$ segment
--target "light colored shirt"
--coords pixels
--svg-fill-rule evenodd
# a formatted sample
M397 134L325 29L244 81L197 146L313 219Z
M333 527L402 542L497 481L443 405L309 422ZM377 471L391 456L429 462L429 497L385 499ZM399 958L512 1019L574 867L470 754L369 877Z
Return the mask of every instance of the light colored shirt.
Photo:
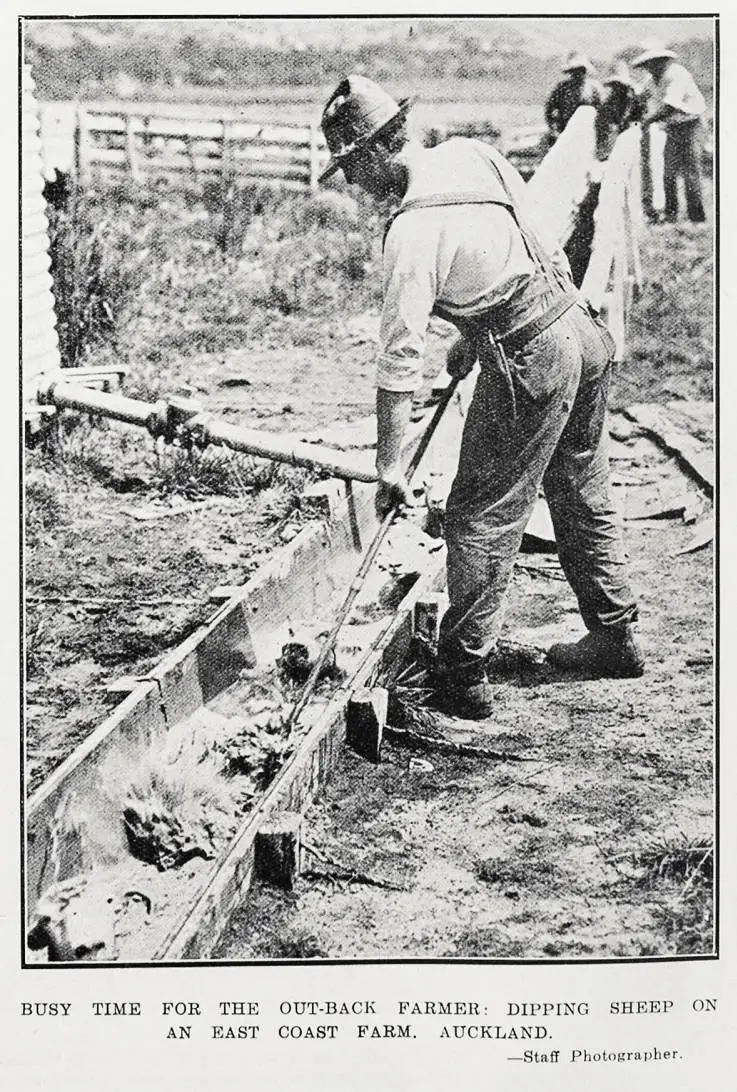
M429 318L436 303L451 315L466 316L480 313L509 299L533 275L535 267L510 211L500 205L468 204L415 209L399 215L390 227L384 243L383 268L384 300L379 333L379 351L377 361L377 386L390 391L415 392L422 382L422 368ZM496 164L526 219L526 187L519 173L492 147L477 140L455 137L431 149L409 144L404 154L410 180L403 202L455 192L482 192L501 201L509 201L492 165ZM534 225L544 245L550 244L539 224Z
M646 90L648 98L648 112L654 114L658 112L664 107L672 107L676 112L665 119L663 124L667 127L690 122L702 115L705 109L705 101L693 78L686 68L672 60L666 68L659 80L652 79Z

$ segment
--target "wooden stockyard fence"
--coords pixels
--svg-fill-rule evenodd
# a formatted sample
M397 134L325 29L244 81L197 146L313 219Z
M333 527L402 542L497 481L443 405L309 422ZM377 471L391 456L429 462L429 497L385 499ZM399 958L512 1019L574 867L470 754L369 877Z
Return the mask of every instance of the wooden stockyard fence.
M323 135L316 122L304 125L274 125L223 118L219 119L168 116L149 113L103 112L79 107L73 116L73 132L69 132L70 119L60 121L60 116L49 114L48 139L60 149L64 142L73 146L72 169L83 185L103 177L127 175L136 182L163 178L197 184L205 180L222 179L227 182L238 177L290 189L315 192L320 173L329 159Z

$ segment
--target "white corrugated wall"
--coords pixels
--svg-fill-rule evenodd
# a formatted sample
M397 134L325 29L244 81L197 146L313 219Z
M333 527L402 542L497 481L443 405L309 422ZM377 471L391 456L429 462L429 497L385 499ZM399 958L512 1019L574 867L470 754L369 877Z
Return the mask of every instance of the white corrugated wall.
M35 397L38 375L60 366L59 344L56 329L55 305L50 267L48 224L43 189L44 184L39 114L34 95L34 84L29 65L24 63L22 93L22 211L21 216L22 248L22 370L25 402L30 402Z

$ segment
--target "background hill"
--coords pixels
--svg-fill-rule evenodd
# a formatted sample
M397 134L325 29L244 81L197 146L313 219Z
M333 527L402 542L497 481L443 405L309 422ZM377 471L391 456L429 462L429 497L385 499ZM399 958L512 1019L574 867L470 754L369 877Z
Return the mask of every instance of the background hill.
M197 98L237 98L256 88L272 87L287 98L290 87L317 90L316 100L347 71L361 71L399 90L420 90L425 98L437 101L480 95L502 101L537 103L559 76L561 61L572 48L584 49L604 72L616 56L633 56L643 37L655 35L675 45L708 96L713 86L713 20L709 18L488 18L386 18L238 19L26 19L25 42L40 96L46 99L123 97L172 98L189 88L198 88Z

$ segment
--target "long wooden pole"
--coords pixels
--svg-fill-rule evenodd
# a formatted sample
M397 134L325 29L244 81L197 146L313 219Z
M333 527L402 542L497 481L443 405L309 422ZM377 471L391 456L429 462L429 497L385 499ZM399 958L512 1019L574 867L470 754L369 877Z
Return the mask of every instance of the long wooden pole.
M398 511L398 507L394 506L385 515L374 537L368 547L334 622L333 626L324 643L301 693L288 718L285 727L289 730L297 721L313 692L321 672L338 636L339 632L347 618L369 570ZM444 392L426 429L413 455L406 472L407 481L410 482L458 385L458 380L454 378Z

